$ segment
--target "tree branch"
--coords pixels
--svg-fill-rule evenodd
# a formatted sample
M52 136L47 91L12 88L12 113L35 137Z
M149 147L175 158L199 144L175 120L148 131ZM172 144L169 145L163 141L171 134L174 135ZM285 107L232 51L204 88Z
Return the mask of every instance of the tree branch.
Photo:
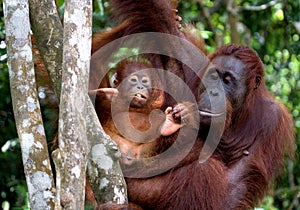
M239 10L257 11L265 10L266 9L270 7L275 5L276 4L280 2L280 0L273 0L265 4L263 4L259 6L250 6L240 7Z
M84 209L86 169L87 156L88 152L86 130L86 97L88 90L89 73L91 45L92 19L92 0L68 0L65 5L64 22L63 59L62 88L60 106L59 129L59 145L58 156L59 164L57 168L57 172L60 178L57 185L58 194L60 195L61 203L63 209Z
M226 8L228 15L228 20L230 28L230 32L231 42L239 44L240 42L240 36L237 28L238 22L238 11L236 3L234 0L226 0Z
M63 28L56 8L55 1L51 0L29 0L30 12L30 19L32 27L35 37L39 51L41 55L54 87L56 95L58 99L60 98L61 88L62 62Z
M87 97L87 111L89 114L86 121L87 125L87 130L89 142L91 150L90 155L88 160L87 171L90 183L94 193L96 199L98 203L104 203L112 201L119 204L123 204L128 201L127 198L127 191L125 179L124 179L121 168L118 161L121 155L119 151L117 146L103 130L98 118L91 100ZM103 164L103 160L105 160L105 164Z
M30 33L29 12L29 8L28 1L24 0L10 0L4 1L5 9L5 20L9 71L10 75L10 79L11 93L17 129L21 145L22 155L24 168L28 190L30 205L31 209L35 210L44 209L54 209L55 201L55 191L53 178L48 153L46 138L42 120L35 80L34 67L32 57Z
M117 155L116 147L112 140L105 134L99 122L92 104L86 94L87 112L86 111L87 134L88 142L90 147L89 150L95 151L99 144L103 144L107 151L97 151L96 155L103 158L98 159L95 157L95 153L91 153L88 162L89 166L88 171L90 182L94 189L95 197L98 202L112 202L123 203L123 201L127 201L127 190L125 181L118 161L113 158L118 156ZM52 81L55 85L56 95L60 96L61 79L56 79L61 77L62 62L63 48L61 44L63 39L63 32L62 25L59 19L55 4L53 0L43 0L39 1L35 0L29 0L31 5L29 7L33 9L31 17L31 21L33 26L35 38L43 41L36 42L40 49L47 48L40 51L46 63L50 62L47 68L52 68L56 72L48 74L52 79ZM110 159L114 160L111 168L107 171L103 170L103 159ZM56 164L59 165L58 155L58 151L53 153L53 158ZM109 184L103 188L100 187L102 179L105 179ZM59 174L57 174L57 180L60 179ZM52 32L53 36L47 36ZM88 56L91 52L86 52ZM51 14L47 13L51 10ZM44 18L45 14L48 18ZM70 52L74 52L72 48ZM49 20L49 23L44 22Z
M220 47L222 44L223 43L220 37L216 32L217 29L216 28L212 22L211 14L212 14L208 8L206 6L205 8L204 0L198 0L198 1L201 6L202 10L202 12L206 20L208 25L208 29L214 33L214 38L216 45L216 47Z

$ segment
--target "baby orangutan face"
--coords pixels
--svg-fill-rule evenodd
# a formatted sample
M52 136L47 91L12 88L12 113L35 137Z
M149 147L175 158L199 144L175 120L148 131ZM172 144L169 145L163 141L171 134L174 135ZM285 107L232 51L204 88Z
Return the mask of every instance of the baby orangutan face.
M124 79L118 88L120 95L124 100L124 102L130 103L130 106L140 108L146 105L150 99L151 93L152 84L149 75L143 71L139 72L137 72L133 73Z

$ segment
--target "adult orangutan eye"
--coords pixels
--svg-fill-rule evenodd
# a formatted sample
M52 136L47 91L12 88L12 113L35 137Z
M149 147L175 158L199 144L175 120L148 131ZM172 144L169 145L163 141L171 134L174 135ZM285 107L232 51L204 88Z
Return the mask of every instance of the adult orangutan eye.
M224 74L223 81L225 84L229 84L232 83L234 78L233 77L230 73L229 73L228 72Z

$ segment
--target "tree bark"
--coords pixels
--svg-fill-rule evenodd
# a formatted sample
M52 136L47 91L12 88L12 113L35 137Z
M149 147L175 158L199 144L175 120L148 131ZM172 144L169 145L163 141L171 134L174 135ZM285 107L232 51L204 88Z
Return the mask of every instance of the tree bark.
M86 97L88 90L90 52L91 52L92 0L69 0L65 2L64 25L64 33L62 87L60 106L59 129L59 147L57 156L56 167L58 176L57 183L57 189L61 202L62 209L84 209L86 170L87 153L88 153L86 130Z
M89 181L93 190L96 199L98 203L115 202L113 203L124 204L127 200L127 191L125 179L124 179L121 168L118 161L121 155L119 151L117 146L103 130L101 126L94 108L92 103L88 98L87 109L89 114L86 121L87 125L87 130L90 147L90 153L88 161L87 170Z
M56 9L55 1L51 0L29 0L30 12L30 20L32 25L32 29L36 40L39 51L40 52L47 70L52 82L57 98L60 98L61 88L62 63L63 27Z
M205 6L205 1L203 0L198 0L198 1L201 6L203 15L207 22L208 28L208 29L214 33L214 40L216 45L215 47L217 48L222 46L223 44L223 37L219 35L218 36L217 29L214 25L212 21L211 13L209 9ZM218 4L220 4L219 2Z
M116 159L119 153L116 146L110 138L104 132L99 122L92 104L87 95L85 95L88 110L86 114L87 127L87 134L90 148L92 148L93 153L90 154L89 166L88 168L90 181L94 190L96 198L99 202L112 202L122 203L127 200L126 192L126 185L119 163ZM32 26L36 40L52 81L54 85L57 97L60 95L61 83L63 48L62 44L63 36L63 31L61 22L59 20L59 16L57 12L55 2L52 0L43 0L39 1L35 0L29 0L31 13L31 20ZM57 158L60 153L57 151L52 155L57 167L62 166L60 163L61 160ZM59 193L55 209L61 209L61 201L62 196ZM86 55L90 55L89 44L79 50L88 47L85 51ZM60 183L60 173L57 173L57 184ZM107 170L103 170L108 165L112 167ZM97 148L104 148L103 151L98 151ZM103 181L109 183L103 187ZM62 202L62 203L66 203L66 198ZM74 52L72 47L70 53ZM62 187L58 184L58 189ZM73 101L77 98L76 94ZM71 81L71 78L65 78ZM111 165L106 163L113 163ZM48 154L46 151L44 154Z
M29 8L28 1L24 0L11 0L9 1L4 1L5 9L4 13L5 17L6 35L11 92L12 99L17 129L21 145L22 155L25 174L28 188L28 192L30 204L30 208L34 210L45 209L53 209L55 201L55 190L48 152L46 138L42 120L37 91L32 57L30 33L29 12Z
M235 0L226 0L226 5L227 3L226 10L227 8L228 19L230 30L231 43L233 43L240 44L241 40L240 39L240 35L238 31L238 11L237 6Z

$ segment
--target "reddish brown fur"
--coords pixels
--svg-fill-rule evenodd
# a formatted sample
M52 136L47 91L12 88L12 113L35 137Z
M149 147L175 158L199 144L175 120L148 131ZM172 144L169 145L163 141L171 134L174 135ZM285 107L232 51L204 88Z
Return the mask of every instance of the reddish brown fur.
M226 131L222 138L220 145L217 152L222 153L223 160L229 167L229 182L231 186L227 200L226 209L244 209L253 208L256 201L262 198L266 191L271 181L278 176L284 165L285 155L289 155L293 159L294 149L294 135L293 120L287 109L267 91L264 79L264 67L256 52L247 47L233 45L229 45L221 48L208 57L212 60L218 56L227 55L232 56L240 60L245 64L247 73L247 92L242 110L232 121L232 125ZM248 150L251 154L241 158L241 154L243 154L243 150ZM256 78L258 74L262 78L258 88Z
M189 155L178 165L166 173L151 178L141 179L127 179L129 198L130 201L140 205L145 209L248 209L253 208L266 192L269 185L273 179L277 177L283 166L284 162L284 157L287 153L292 157L294 151L293 132L293 122L291 117L286 108L273 98L266 88L263 77L263 65L255 52L249 48L235 45L229 45L219 50L214 54L210 56L212 60L218 56L225 55L233 56L243 61L246 67L247 75L247 93L244 100L244 104L238 115L232 115L231 124L226 130L223 136L216 152L216 156L208 159L203 165L198 162L199 154L201 150L203 142L201 138L197 141ZM257 88L257 83L256 78L259 74L262 79L261 83ZM249 151L249 155L242 154L245 150ZM233 112L236 111L233 104Z
M106 44L116 39L133 33L153 31L171 34L187 38L202 51L204 47L202 39L197 39L195 35L187 33L181 33L178 29L176 21L172 20L173 12L170 6L164 1L148 1L142 0L137 3L136 1L121 1L116 0L112 2L113 12L115 16L120 18L119 21L123 23L107 32L97 34L93 39L93 45L92 49L93 53ZM182 65L173 59L162 57L157 55L155 56L150 56L153 66L161 68L164 66L165 68L181 77L185 74ZM154 184L156 180L160 180L161 184L156 185L159 190L162 191L161 187L168 184L169 175L166 175L161 178L160 177L154 178ZM173 142L175 137L171 137L170 139L165 139L158 151L159 152L163 151L165 147L167 147ZM141 187L131 187L131 184L135 185L136 180L132 181L128 180L129 187L128 188L130 193L136 189L144 189ZM219 200L224 194L224 185L222 183L219 188L220 195L214 199ZM153 179L148 179L144 185L146 189L152 187ZM92 67L91 72L92 78L96 77L99 73L99 69L93 69ZM155 206L157 203L152 199L150 194L147 199L151 206ZM106 82L102 82L101 87L109 87L109 84L106 78ZM221 173L223 172L223 168L222 164L218 164L217 169ZM189 80L196 78L194 73L188 75ZM148 193L155 196L157 201L158 198L156 193ZM212 185L217 185L218 180L214 179L215 183ZM203 189L207 183L203 182ZM197 155L193 155L192 158L195 159ZM99 59L99 63L102 58L93 58L95 59ZM102 113L104 111L110 109L102 109ZM107 126L104 123L104 128ZM144 195L144 192L140 195ZM139 192L133 192L134 194ZM180 173L184 173L184 171Z
M115 20L120 22L129 21L131 22L130 26L125 30L124 35L127 35L135 33L148 32L158 32L171 34L175 35L180 33L177 26L175 19L173 18L174 14L171 6L168 2L163 0L159 1L155 1L139 0L137 4L137 0L129 0L125 1L117 0L111 0L110 2L112 10L113 15Z
M110 30L96 33L93 38L92 47L92 54L108 43L121 37L124 36L124 32L127 27L130 26L130 21L124 21L123 23L117 26Z
M187 30L179 31L177 22L174 17L173 7L164 0L155 1L139 0L137 4L136 0L123 1L121 0L111 0L110 3L114 20L120 24L108 31L98 33L93 37L92 50L93 54L98 50L107 44L119 38L133 34L147 32L155 32L171 34L188 40L202 52L205 52L205 48L203 39L199 39L195 34L189 32L192 26L188 26ZM174 73L181 78L193 78L189 75L196 77L193 71L186 66L174 59L165 56L157 55L146 55L148 59L152 62L152 66L155 68L165 69ZM100 55L103 57L98 57L98 54L93 56L91 60L99 60L100 64L112 55L108 54L106 55ZM91 67L91 78L97 78L99 75L99 68L97 65L96 70ZM170 44L162 43L155 43L159 46L163 44L167 48L173 47L171 42ZM101 87L107 86L107 82L102 82ZM176 1L171 0L172 5L176 6ZM147 41L144 45L150 44ZM114 47L118 49L118 46Z
M157 149L156 147L157 143L153 141L145 143L138 143L125 138L115 126L116 121L112 118L111 107L113 104L115 108L114 116L118 116L117 121L123 120L123 124L130 126L129 123L131 123L134 128L139 131L146 131L151 128L153 130L153 134L160 131L158 129L166 117L162 114L155 115L152 122L150 122L149 115L152 110L156 109L160 109L163 103L164 92L155 88L162 87L158 76L149 69L151 65L143 62L123 61L118 65L116 73L116 80L119 84L128 76L141 70L149 71L148 77L150 77L153 89L149 90L150 94L146 104L141 107L127 107L125 102L126 98L120 93L113 102L110 100L106 100L106 96L100 93L97 95L95 103L97 113L104 130L118 144L122 154L129 157L141 157L152 156ZM127 114L129 115L130 122L126 121ZM151 126L152 123L155 126ZM149 138L146 135L145 138Z
M140 70L152 68L151 64L140 61L126 61L128 60L120 62L117 67L116 74L117 75L116 79L120 82L125 78L136 71L138 69ZM160 109L163 103L163 97L164 93L160 90L156 89L153 89L151 95L153 96L149 99L151 100L147 105L146 107L142 107L138 109L136 107L135 112L147 113L147 114L154 109ZM96 99L97 107L99 111L100 117L102 121L102 123L105 123L106 118L111 118L111 101L105 102L102 100L108 100L104 97L101 98L102 101L100 101L99 95ZM159 77L153 71L151 80L155 87L161 87L161 82ZM111 85L107 85L106 87L111 87ZM98 104L97 101L98 101L100 102Z
M108 43L124 36L136 33L147 32L157 32L166 33L170 34L177 35L181 34L177 26L175 19L169 17L173 17L173 12L171 6L167 2L157 1L152 1L140 0L138 3L134 0L125 1L117 0L111 0L110 2L114 19L119 24L111 30L103 32L98 33L93 37L92 52L93 53Z
M275 148L275 154L279 157L283 157L284 150L281 148L285 148L289 151L294 147L293 142L293 136L294 132L293 127L293 120L287 109L269 93L265 85L264 76L264 67L256 52L249 48L232 44L221 48L208 57L212 60L218 56L225 55L232 56L240 60L246 65L247 77L246 81L247 87L247 93L244 99L242 110L239 110L239 114L232 119L231 118L232 124L222 139L222 151L227 151L227 155L226 160L229 165L233 162L231 157L235 157L233 152L251 147L255 142L263 140L256 140L259 139L276 143ZM257 88L256 79L257 74L261 79L260 85ZM287 141L278 141L274 142L273 138L278 139L287 139ZM279 158L281 162L283 160Z
M201 164L197 161L204 141L200 137L187 157L178 165L166 173L149 178L141 179L127 179L129 197L130 201L140 205L145 209L245 209L253 207L256 203L265 193L268 186L282 168L286 151L293 155L293 135L292 118L284 107L273 98L267 90L262 78L261 85L257 87L256 75L263 77L263 65L257 55L250 48L233 45L222 48L209 57L213 59L220 55L229 55L241 60L246 65L247 75L247 92L242 109L238 115L232 115L231 123L225 132L218 147L214 157L208 159L207 163ZM128 1L115 0L112 4L115 16L120 16L121 25L106 34L97 35L93 46L94 52L105 44L118 38L132 33L152 31L172 34L184 37L182 33L177 30L175 22L170 17L171 12L164 5L162 10L157 9L166 3L162 0L156 1L146 1L142 0L138 3L132 0ZM187 83L194 79L175 61L156 56L154 61L167 67L175 64L175 68L166 68L181 76L185 74L184 79ZM249 156L243 155L245 150L249 151ZM192 85L192 90L196 92L196 86ZM229 110L235 112L233 104ZM159 5L159 7L152 6Z

